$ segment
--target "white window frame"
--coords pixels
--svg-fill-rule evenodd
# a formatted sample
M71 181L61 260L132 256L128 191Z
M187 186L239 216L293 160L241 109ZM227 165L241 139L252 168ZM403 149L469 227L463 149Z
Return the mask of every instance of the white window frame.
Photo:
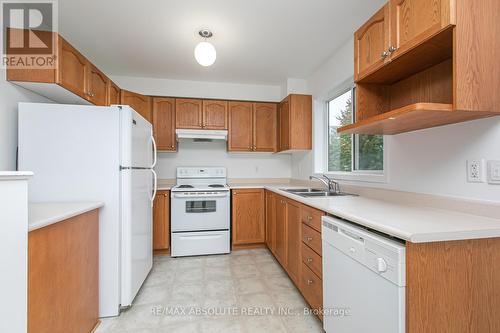
M324 174L336 179L352 182L363 182L384 183L388 182L388 149L386 137L383 135L383 142L384 146L383 155L383 162L384 170L355 170L354 168L355 158L357 158L355 151L355 143L352 148L351 169L353 170L348 172L344 171L328 171L329 149L329 109L328 105L330 101L340 96L345 93L350 89L354 89L355 85L352 78L337 88L324 102L325 104L324 113L324 133L323 137L324 141L323 147L325 156L322 169ZM353 143L357 140L355 135L353 135ZM356 114L356 110L354 107L354 118ZM354 97L352 102L355 103Z

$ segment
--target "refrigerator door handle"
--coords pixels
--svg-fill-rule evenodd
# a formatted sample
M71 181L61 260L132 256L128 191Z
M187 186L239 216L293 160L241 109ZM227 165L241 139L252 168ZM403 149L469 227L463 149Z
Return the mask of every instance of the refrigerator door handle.
M151 205L152 207L157 193L157 175L154 169L150 169L153 175L153 189L152 196L150 200L151 200Z
M153 148L153 162L151 168L154 168L156 166L157 160L157 147L156 142L153 135L151 135L152 142Z

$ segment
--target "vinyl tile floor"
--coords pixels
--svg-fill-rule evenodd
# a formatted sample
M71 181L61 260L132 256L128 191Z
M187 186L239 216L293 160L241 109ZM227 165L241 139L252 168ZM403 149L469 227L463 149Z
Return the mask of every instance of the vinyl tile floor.
M285 332L308 333L323 332L322 325L315 315L307 313L309 309L305 301L285 272L267 249L238 250L227 255L179 258L155 257L152 270L138 294L131 308L121 313L118 317L102 319L101 325L97 328L96 333L183 333L194 332L206 333L210 332L219 333L276 333Z

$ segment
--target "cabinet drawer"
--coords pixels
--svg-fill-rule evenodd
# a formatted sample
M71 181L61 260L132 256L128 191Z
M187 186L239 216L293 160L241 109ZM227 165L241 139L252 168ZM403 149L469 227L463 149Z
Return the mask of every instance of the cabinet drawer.
M301 221L317 231L321 232L321 218L324 214L323 212L307 206L302 206L301 219Z
M312 308L317 309L322 308L323 302L322 280L305 264L303 262L302 266L301 283L300 285L302 294L306 300Z
M317 231L305 224L302 224L302 238L303 242L320 255L322 254L321 234Z
M320 277L322 277L322 257L315 252L310 248L306 244L302 243L302 257L303 263L309 267L310 269Z

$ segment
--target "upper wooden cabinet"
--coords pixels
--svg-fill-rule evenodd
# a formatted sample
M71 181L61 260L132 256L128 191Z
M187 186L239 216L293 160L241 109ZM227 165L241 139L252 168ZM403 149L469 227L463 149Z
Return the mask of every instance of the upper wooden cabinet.
M88 68L90 64L81 53L62 38L60 38L60 60L58 74L59 83L65 88L85 99L89 98L87 91L89 85L88 82L88 77L90 72Z
M456 11L455 0L390 0L390 35L391 43L388 47L388 51L391 55L391 59L394 59L408 51L444 29L456 23L455 15Z
M177 98L176 101L176 105L175 109L176 115L176 128L189 129L203 129L203 121L202 100L194 99L181 99Z
M121 90L121 104L128 105L131 107L142 116L150 122L152 122L152 97L139 94L129 91L125 90Z
M229 102L229 122L228 145L228 151L253 151L253 103L249 102Z
M107 91L108 89L107 97L108 95L107 105L113 105L120 104L120 89L115 83L110 80L108 80L108 84Z
M79 51L59 35L55 33L52 33L55 45L57 65L54 69L17 69L14 67L7 68L7 80L14 82L38 93L56 102L71 104L87 104L102 105L119 104L119 88L101 71L93 64L84 57Z
M158 151L176 151L177 148L175 135L175 98L170 98L154 97L152 101L153 106L152 115L153 131Z
M88 100L96 105L108 105L108 83L110 80L98 69L93 65L89 63L87 67L88 69L87 92Z
M247 151L270 152L275 152L277 148L277 107L276 103L262 103L240 102L229 102L229 130L228 151Z
M264 243L266 239L265 230L265 208L264 189L241 189L241 190L232 190L232 245L244 245Z
M280 104L279 109L279 151L296 150L308 150L312 149L312 95L307 95L291 94L284 99Z
M265 152L275 152L277 149L277 103L255 103L253 111L253 141L254 151Z
M203 129L218 130L224 130L228 128L228 101L207 100L203 100L203 112L202 116L203 120L202 125Z
M356 80L368 74L373 72L382 66L389 58L388 46L390 43L390 24L389 3L380 10L361 27L354 33L354 41L355 49L354 56L355 70L354 75Z
M500 115L500 95L496 91L500 83L500 63L495 55L500 52L500 39L492 31L500 31L500 21L496 16L500 9L500 2L496 0L477 1L473 0L390 0L387 6L368 21L355 35L356 123L338 128L339 133L391 135L483 118ZM376 39L362 38L371 29L373 35L381 36L382 24L388 32L390 42L384 47L385 62L376 61L374 55L380 53L381 37Z

